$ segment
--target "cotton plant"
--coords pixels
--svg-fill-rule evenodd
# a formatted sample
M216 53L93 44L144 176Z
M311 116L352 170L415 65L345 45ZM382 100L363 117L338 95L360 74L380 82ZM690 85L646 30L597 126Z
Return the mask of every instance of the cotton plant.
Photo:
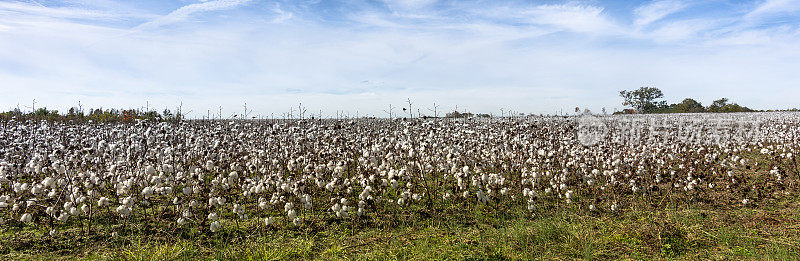
M800 117L794 114L774 113L770 114L678 115L609 116L590 118L535 117L475 120L418 119L403 121L376 119L305 121L224 121L168 123L142 122L134 124L80 124L9 122L3 144L37 144L32 150L18 145L6 146L0 162L0 227L19 223L31 226L55 222L54 235L74 220L102 219L115 224L161 218L167 209L175 219L158 221L187 228L204 224L213 232L220 231L224 222L258 217L269 228L280 218L297 228L315 222L319 215L351 223L419 208L454 208L458 211L478 206L501 209L515 205L535 217L538 205L612 212L621 212L623 203L645 199L647 195L667 191L688 200L724 190L742 193L743 197L730 199L747 206L761 200L758 193L744 194L769 182L781 185L795 179L797 141L780 139L799 134ZM747 170L764 170L770 175L763 180L747 181L741 174ZM767 163L753 160L754 154L768 159ZM36 129L36 143L32 135L22 135Z

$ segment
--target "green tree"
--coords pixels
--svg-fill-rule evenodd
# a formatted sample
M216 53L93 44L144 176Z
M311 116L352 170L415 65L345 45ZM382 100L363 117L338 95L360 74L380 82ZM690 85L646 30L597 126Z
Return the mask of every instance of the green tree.
M657 99L663 98L663 94L660 89L653 87L640 87L639 89L632 91L628 91L626 90L620 91L620 95L624 100L622 104L625 106L630 106L636 109L637 112L642 113L649 113L661 108L666 108L667 106L666 101L657 101Z
M709 106L708 111L711 112L723 112L723 107L725 107L726 106L728 101L730 101L726 98L723 98L716 100Z
M674 105L674 112L683 113L692 113L705 112L705 109L701 103L695 100L690 98L685 98L681 103Z

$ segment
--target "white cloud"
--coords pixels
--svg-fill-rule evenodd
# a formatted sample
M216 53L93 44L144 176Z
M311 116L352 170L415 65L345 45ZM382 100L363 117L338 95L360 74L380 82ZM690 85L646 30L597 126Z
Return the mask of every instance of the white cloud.
M346 12L340 23L328 24L304 15L302 8L267 4L257 19L239 19L220 24L161 30L143 30L136 34L125 34L126 29L16 12L13 16L0 16L0 93L0 110L34 99L62 111L80 102L88 107L139 107L149 101L153 108L173 108L182 101L195 118L222 105L225 116L235 112L246 102L260 115L279 114L300 101L312 111L331 115L337 110L380 115L388 104L400 105L408 98L421 105L441 104L443 109L457 106L470 111L499 113L499 108L538 113L553 113L578 106L594 110L620 108L617 92L650 83L662 89L671 101L693 96L705 103L724 96L744 105L757 108L791 108L800 94L793 84L800 81L794 69L800 67L800 33L793 27L763 31L734 30L719 32L724 24L711 19L659 19L653 30L636 35L632 24L617 24L600 6L574 4L515 6L466 6L458 13L470 19L457 19L425 9L430 18L412 19L370 9ZM192 8L173 15L180 21L214 8ZM291 14L291 22L272 23L283 14ZM553 32L572 32L565 37ZM354 16L365 20L353 21Z
M783 13L788 13L800 11L800 0L765 0L762 4L758 5L755 9L747 13L745 17L748 19L755 19L771 15Z
M146 18L151 16L144 14L135 14L123 12L112 12L93 9L70 7L49 7L38 3L14 2L0 2L0 21L7 20L11 17L44 17L60 19L79 19L102 20L119 20L129 18Z
M136 31L155 28L185 20L195 13L231 9L242 5L252 1L253 0L214 0L205 2L190 4L179 8L173 11L168 14L151 21L142 24L132 29Z
M427 7L437 2L434 0L382 0L388 7L394 11L404 11L415 10Z
M619 28L603 15L603 8L594 6L567 4L562 5L541 5L522 11L521 13L529 16L529 22L536 24L542 24L551 25L571 31L575 32L590 33L614 32Z
M282 23L288 20L293 18L294 14L290 12L287 12L281 9L279 4L277 3L276 3L274 8L271 10L277 14L277 16L276 17L272 19L272 23Z
M645 36L658 42L668 42L681 41L689 39L699 39L702 34L719 27L718 21L707 19L686 19L688 20L683 20L668 22L657 28L645 34Z
M689 5L681 0L657 0L641 6L635 9L634 12L635 17L634 24L635 27L640 28L662 19L669 15L681 11Z

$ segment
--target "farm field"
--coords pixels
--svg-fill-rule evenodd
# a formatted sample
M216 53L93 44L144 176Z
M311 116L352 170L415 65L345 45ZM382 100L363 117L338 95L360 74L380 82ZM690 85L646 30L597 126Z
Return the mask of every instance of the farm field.
M800 147L800 113L785 112L755 113L684 114L448 119L234 120L130 123L3 121L0 140L0 259L13 259L238 260L353 259L403 260L524 259L748 259L791 260L800 257L800 171L795 155Z

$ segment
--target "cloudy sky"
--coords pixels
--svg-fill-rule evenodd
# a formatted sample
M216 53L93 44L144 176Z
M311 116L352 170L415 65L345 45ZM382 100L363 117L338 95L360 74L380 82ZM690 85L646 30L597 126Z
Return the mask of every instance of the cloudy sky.
M71 1L0 1L0 8L0 110L30 106L34 98L39 106L62 110L74 106L128 108L174 108L180 104L196 118L221 109L226 116L241 111L245 102L255 115L280 115L301 103L310 111L328 116L341 112L385 116L387 105L402 106L408 98L428 115L436 102L440 111L455 109L500 114L502 110L535 113L555 113L578 106L596 111L622 109L618 91L647 85L661 88L670 103L692 96L707 105L716 98L726 97L743 105L759 109L800 107L800 0L767 0L745 1L713 0L606 1L462 1L434 0L338 1L192 0L119 1L103 0Z

